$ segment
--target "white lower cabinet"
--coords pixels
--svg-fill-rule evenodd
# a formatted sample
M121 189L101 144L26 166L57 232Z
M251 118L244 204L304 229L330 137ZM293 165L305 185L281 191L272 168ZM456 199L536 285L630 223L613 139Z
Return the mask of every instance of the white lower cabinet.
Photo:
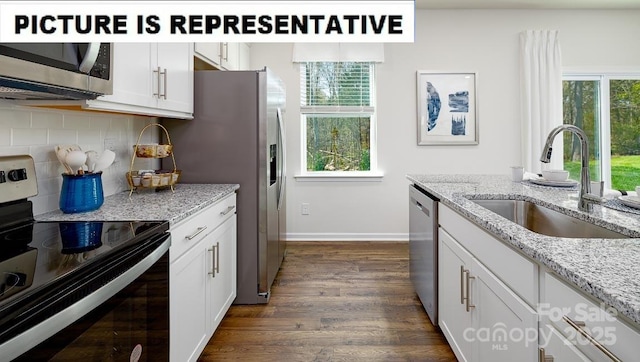
M208 320L210 322L209 329L213 333L216 329L234 300L236 296L236 290L237 274L236 270L237 250L236 246L237 238L237 217L235 214L207 238L209 242L207 250L210 260L207 280L210 304L210 312Z
M236 269L237 237L237 217L235 211L235 193L223 200L192 216L171 230L172 234L172 246L170 252L170 361L177 362L196 361L217 328L236 296L237 273Z
M541 326L539 339L540 343L539 358L540 362L576 362L591 361L582 353L567 339L557 330L552 326L548 324Z
M458 359L462 361L536 361L538 356L538 341L537 334L538 320L536 312L501 281L442 228L439 229L439 324Z
M473 343L468 339L464 337L466 330L472 328L472 313L466 312L466 280L472 259L471 255L457 244L444 230L440 229L438 250L439 278L438 282L439 288L439 325L450 344L459 361L473 361Z
M439 210L439 325L459 361L536 361L638 361L638 347L640 343L640 329L638 325L619 315L619 312L584 293L576 286L567 282L546 267L521 254L447 206L440 203Z
M209 309L207 294L208 274L207 276L208 253L205 247L198 247L192 249L170 265L170 361L195 361L209 340L207 317Z
M567 346L571 346L572 356L576 355L583 360L604 361L637 361L640 342L640 331L629 323L621 318L616 310L592 299L564 281L552 272L543 272L543 291L540 310L542 330L549 329L557 330L559 337L563 339L564 348L554 348L553 344L546 346L546 336L541 332L541 347L545 348L545 355L554 357L554 361L564 360L555 357L566 352ZM581 360L577 357L567 360Z

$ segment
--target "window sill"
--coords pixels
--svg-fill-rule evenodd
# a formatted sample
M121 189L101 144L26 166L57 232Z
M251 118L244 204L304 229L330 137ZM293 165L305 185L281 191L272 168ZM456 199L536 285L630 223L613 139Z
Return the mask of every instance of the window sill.
M317 172L294 175L295 181L306 182L381 182L384 176L383 172L360 172L354 171L338 172L330 171L326 172L318 171Z

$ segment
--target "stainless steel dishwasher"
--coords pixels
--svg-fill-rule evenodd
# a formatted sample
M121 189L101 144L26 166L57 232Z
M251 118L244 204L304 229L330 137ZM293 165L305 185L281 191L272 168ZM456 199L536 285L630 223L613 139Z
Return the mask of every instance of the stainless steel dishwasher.
M409 185L410 241L410 277L417 294L427 313L433 325L438 325L438 238L438 223L437 219L438 199L426 191L414 185Z

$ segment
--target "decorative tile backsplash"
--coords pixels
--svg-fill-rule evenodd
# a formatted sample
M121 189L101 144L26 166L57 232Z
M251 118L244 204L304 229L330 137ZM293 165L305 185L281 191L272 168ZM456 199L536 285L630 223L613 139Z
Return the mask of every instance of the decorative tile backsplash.
M101 154L106 147L116 152L116 159L113 165L104 171L102 178L105 197L129 189L124 175L130 168L133 146L136 142L141 131L148 124L157 122L157 118L151 117L95 112L73 111L19 106L0 100L0 156L29 154L35 160L36 174L38 181L38 195L29 199L33 202L35 215L59 209L58 202L64 168L59 162L53 148L59 144L78 144L83 151L94 150ZM156 169L160 163L154 159L136 159L134 169ZM142 136L141 143L157 142L159 137L158 127L149 127Z

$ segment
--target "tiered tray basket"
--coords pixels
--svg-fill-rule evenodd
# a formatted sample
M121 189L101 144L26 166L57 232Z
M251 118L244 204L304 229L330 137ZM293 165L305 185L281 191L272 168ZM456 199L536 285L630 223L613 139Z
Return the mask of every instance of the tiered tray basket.
M133 153L129 171L125 174L130 188L130 195L139 188L146 189L165 188L169 188L174 192L174 185L177 184L180 178L181 171L177 169L170 137L166 128L157 123L153 123L144 127L140 133L136 143L133 147ZM143 158L160 158L171 157L173 162L173 170L138 171L133 169L136 157ZM164 131L167 140L167 144L140 144L141 137L146 130L153 126L159 127Z

